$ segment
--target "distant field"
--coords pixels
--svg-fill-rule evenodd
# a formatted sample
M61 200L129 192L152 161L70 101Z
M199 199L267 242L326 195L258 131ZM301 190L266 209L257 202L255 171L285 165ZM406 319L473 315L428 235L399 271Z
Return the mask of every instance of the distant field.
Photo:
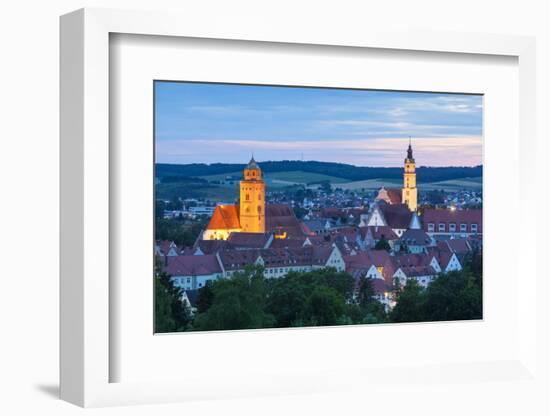
M242 175L241 171L225 174L202 176L201 179L209 181L210 183L191 178L187 178L181 182L160 183L156 188L158 198L170 200L176 197L188 198L192 197L209 199L213 201L224 202L231 201L238 197L238 190L239 182ZM286 187L324 181L329 181L333 187L359 192L364 191L375 191L383 187L401 188L402 184L402 179L372 179L357 181L347 181L341 178L317 173L298 171L286 171L284 172L276 172L265 175L267 190L272 189L281 190ZM482 190L482 177L467 177L465 178L426 183L419 182L418 186L421 191L438 190L444 190L450 192L463 189L467 190L478 191ZM227 176L237 177L232 183L225 182ZM221 185L210 181L222 181Z
M419 190L436 190L455 191L460 189L475 190L482 190L482 177L477 177L475 178L466 178L451 180L428 183L418 183ZM382 187L402 187L402 180L382 179L373 179L369 180L350 182L334 185L342 189L359 190L363 189L368 190L376 190Z
M398 187L402 185L402 180L380 179L368 179L370 180L355 181L335 185L339 188L353 190L361 190L363 189L368 190L375 190L381 188L382 186L389 187Z
M209 181L225 181L226 177L230 176L240 178L242 177L242 171L236 172L238 171L234 172L219 174L203 176L198 176L202 179L205 179Z
M332 183L344 183L348 180L332 176L312 172L296 171L286 171L284 172L275 172L267 174L264 173L264 178L267 183L278 183L286 185L299 184L304 184L329 180ZM242 178L242 172L233 172L231 173L214 175L202 176L200 178L210 181L225 181L228 176Z
M315 182L328 181L332 183L340 183L349 182L345 179L336 177L317 173L300 171L290 171L286 172L278 172L270 173L265 175L266 180L275 182L276 181L283 181L288 183L299 184L305 184Z
M158 184L156 187L156 198L170 200L176 197L185 198L203 198L218 202L226 202L234 200L238 195L236 184L234 187L214 185L208 186L185 183L179 183Z
M442 189L446 191L454 191L458 190L463 189L478 191L482 189L482 180L481 176L476 178L466 178L451 180L436 182L425 184L420 184L418 185L421 190L437 190Z

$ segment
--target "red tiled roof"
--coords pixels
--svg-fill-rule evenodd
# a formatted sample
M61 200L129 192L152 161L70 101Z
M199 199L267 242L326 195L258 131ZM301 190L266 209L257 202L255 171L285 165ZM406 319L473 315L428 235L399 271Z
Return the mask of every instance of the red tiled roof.
M471 252L472 248L470 244L467 239L463 238L454 239L439 241L437 243L437 247L441 250L447 251L455 253L464 254Z
M300 248L304 246L305 240L309 237L304 236L304 237L289 238L283 239L274 239L270 246L270 248Z
M360 267L369 269L372 264L376 267L384 267L388 265L391 261L391 256L387 251L383 250L368 250L366 251L359 252L355 255L345 256L344 260L345 260L346 267L353 267L357 268Z
M276 233L286 232L288 236L303 236L304 233L301 225L290 206L282 204L266 204L266 231Z
M225 240L204 240L198 239L194 247L196 249L200 249L201 252L205 254L215 254L219 250L228 247L229 243Z
M389 198L390 198L391 204L401 204L402 202L402 190L399 188L386 188L387 193Z
M387 224L394 229L407 229L411 221L412 214L407 205L405 204L388 204L380 203L379 207L383 214Z
M368 231L370 230L372 236L374 240L379 240L383 237L388 241L392 240L396 240L399 238L390 226L369 226L365 227L361 227L359 230L362 240L366 237Z
M179 256L167 257L166 262L165 271L172 276L193 276L208 275L216 273L221 273L221 269L215 255L186 255L184 256Z
M239 208L237 205L218 205L215 210L213 214L207 227L207 229L240 229Z
M423 229L428 232L428 224L433 223L435 226L435 232L438 232L438 225L442 223L446 224L446 232L450 231L447 224L452 223L456 224L456 232L460 233L460 224L464 223L468 225L467 232L471 232L471 224L477 224L478 228L477 233L482 233L482 209L468 209L462 210L458 209L453 211L446 209L425 209L421 218L423 222Z
M381 279L371 279L372 287L375 293L378 294L383 294L386 292L391 291L391 286L387 284L385 280Z
M309 246L297 248L293 247L243 250L224 250L219 252L220 259L226 270L238 270L243 268L247 265L254 264L260 256L263 260L266 268L273 267L285 267L311 265L325 265L333 249L331 246Z
M449 263L454 253L446 249L443 250L438 247L432 247L434 248L429 248L428 251L429 255L434 256L435 256L442 270L445 270Z
M432 266L402 266L400 268L407 277L426 276L432 276L438 274Z
M274 237L271 233L260 233L240 232L237 233L231 233L228 240L231 246L237 247L248 248L266 248L267 243Z
M432 260L435 254L431 253L429 254L401 254L393 256L392 260L397 267L428 266Z
M430 245L432 242L431 236L430 238L427 233L422 230L418 229L409 229L401 236L400 241L405 244L423 246Z

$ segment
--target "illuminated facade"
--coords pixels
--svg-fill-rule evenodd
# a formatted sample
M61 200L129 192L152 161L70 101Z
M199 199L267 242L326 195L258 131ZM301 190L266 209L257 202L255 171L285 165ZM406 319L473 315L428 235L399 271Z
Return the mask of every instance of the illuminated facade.
M265 184L262 178L262 172L253 157L244 170L244 177L240 184L240 200L239 205L221 205L217 206L207 227L202 236L202 240L227 240L231 233L241 232L254 233L264 233L266 230Z
M262 171L256 163L253 157L244 170L244 179L240 183L240 223L242 232L265 233L265 184L262 178Z
M413 212L417 210L417 190L416 183L415 160L414 160L412 147L409 141L409 146L407 152L407 156L404 162L404 180L402 192L402 202L408 206L409 210Z

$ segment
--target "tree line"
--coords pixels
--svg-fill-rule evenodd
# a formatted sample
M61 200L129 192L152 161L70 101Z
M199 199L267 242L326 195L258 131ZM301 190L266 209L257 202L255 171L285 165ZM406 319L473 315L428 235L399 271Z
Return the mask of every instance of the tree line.
M373 179L402 179L403 167L363 167L340 163L312 161L286 161L269 161L261 162L262 171L267 174L276 172L299 171L322 174L354 181ZM189 177L195 177L224 174L229 174L242 171L246 165L242 164L216 163L210 164L195 163L182 165L172 164L155 164L155 176L162 179L168 177L170 182L177 182L178 177L183 181L189 182ZM421 167L416 170L418 182L432 182L471 177L482 177L482 166L468 167Z
M440 274L427 288L423 288L412 279L401 289L396 282L392 289L397 298L397 304L389 313L375 297L371 279L361 278L357 285L349 274L329 268L306 272L290 272L284 277L276 279L265 279L262 267L250 266L243 271L237 273L230 279L221 279L199 289L194 317L181 300L182 290L174 287L166 274L158 271L156 278L156 332L250 329L384 323L482 319L482 283L481 256L475 255L469 258L463 270Z

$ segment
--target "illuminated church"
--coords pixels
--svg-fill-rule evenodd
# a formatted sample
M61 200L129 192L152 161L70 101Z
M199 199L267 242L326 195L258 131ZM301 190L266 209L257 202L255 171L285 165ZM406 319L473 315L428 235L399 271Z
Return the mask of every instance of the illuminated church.
M291 207L281 204L265 204L265 185L260 168L253 157L245 168L243 180L240 182L239 205L218 205L215 210L209 223L202 236L202 240L228 240L230 233L272 233L277 238L286 238L305 234L301 224L296 217Z
M396 188L388 188L382 187L379 191L377 198L377 200L382 200L391 205L396 204L405 204L411 212L415 212L417 209L417 200L418 194L416 184L416 179L415 160L413 156L413 152L411 143L409 139L409 145L407 151L407 156L404 161L404 165L403 188L400 189Z

